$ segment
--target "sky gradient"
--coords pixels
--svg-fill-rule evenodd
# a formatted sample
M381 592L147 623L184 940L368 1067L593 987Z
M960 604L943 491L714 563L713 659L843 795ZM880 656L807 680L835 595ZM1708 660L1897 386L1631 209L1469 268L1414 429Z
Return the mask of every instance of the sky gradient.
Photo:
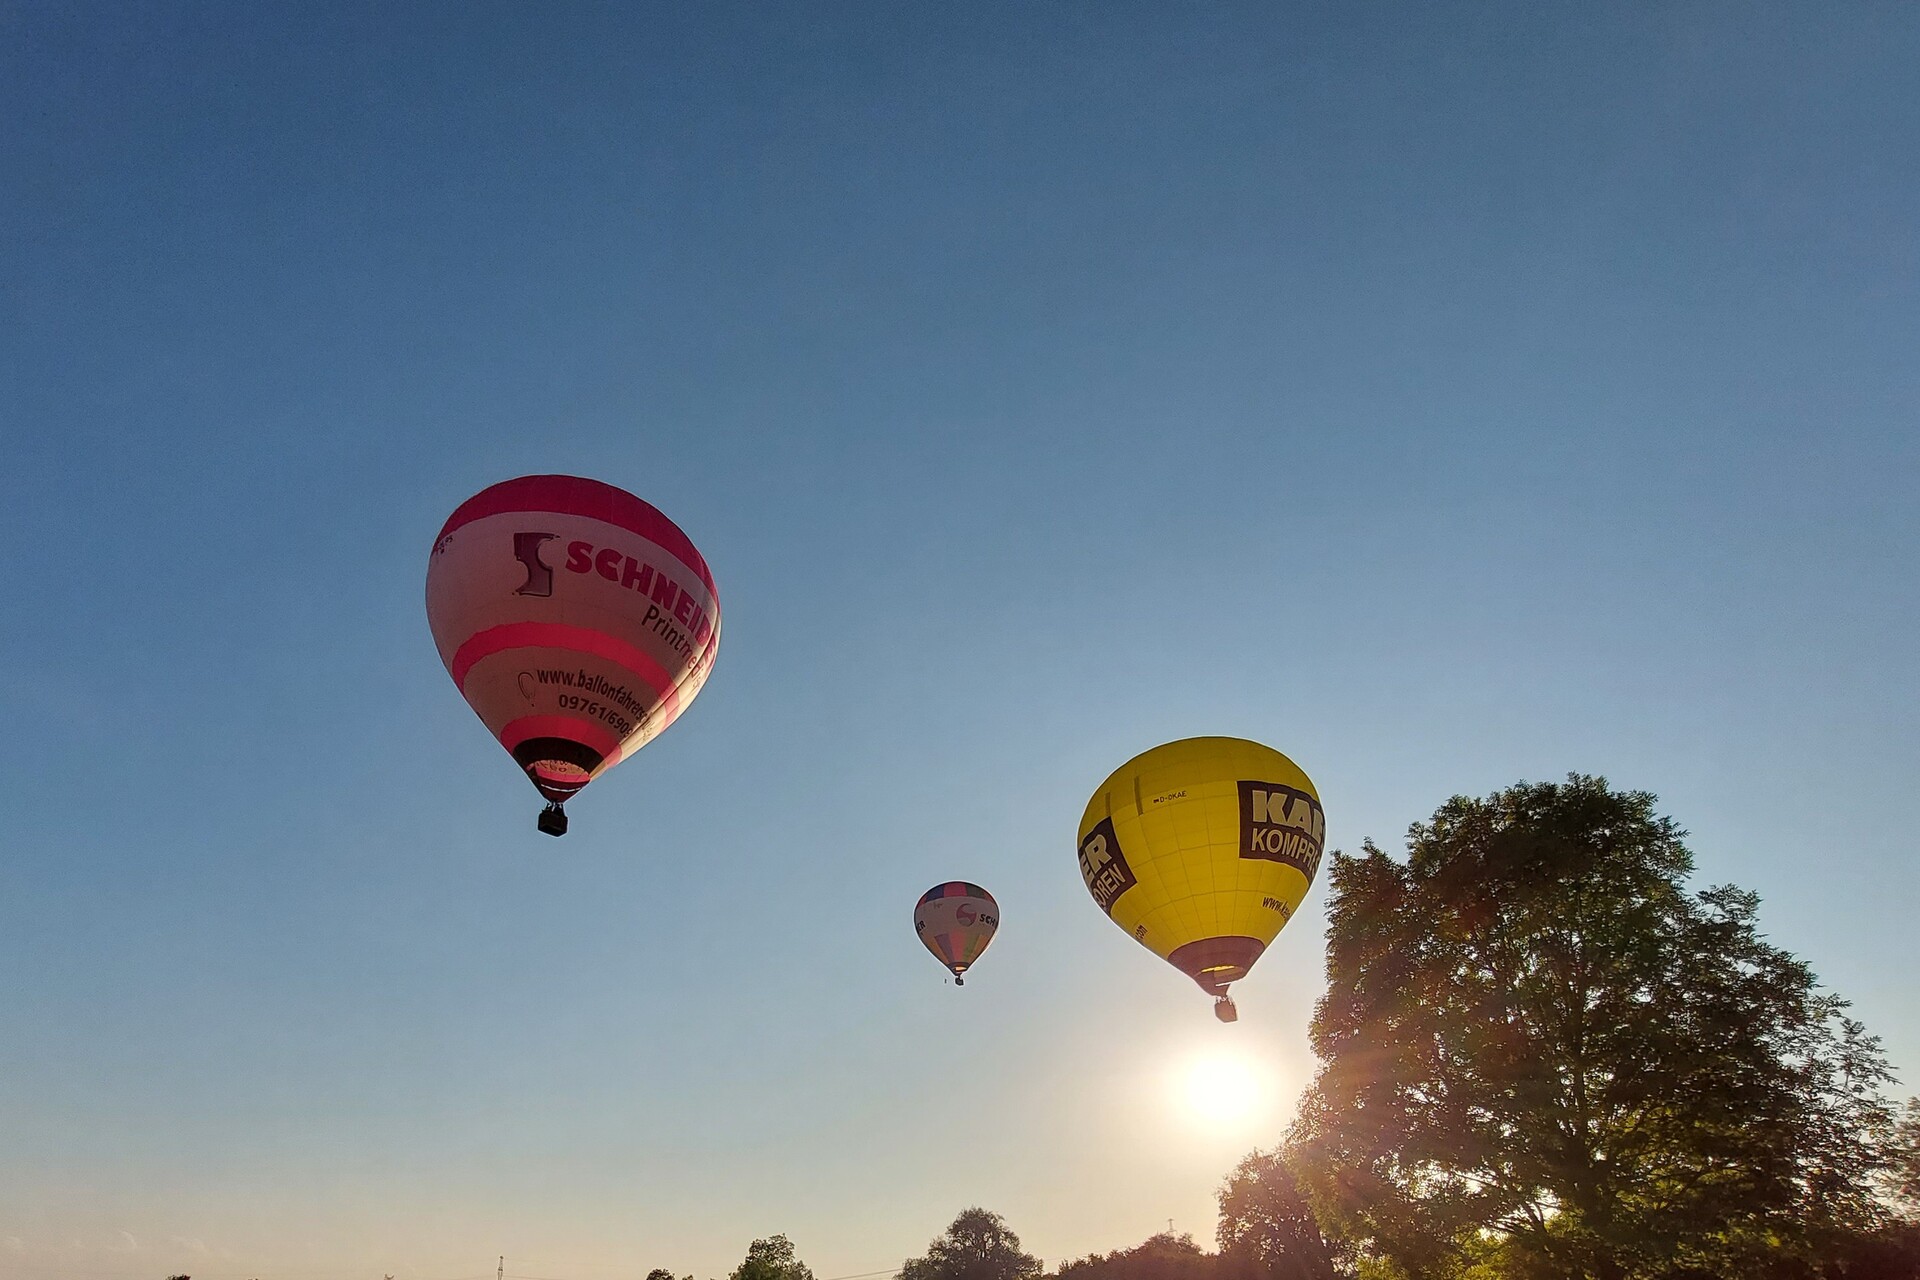
M1312 1066L1305 1027L1320 986L1324 885L1237 992L1243 1021L1221 1028L1191 984L1111 928L1078 882L1074 828L1091 788L1136 751L1194 733L1251 736L1291 754L1319 784L1334 848L1398 839L1449 796L1580 771L1658 793L1699 857L1699 880L1759 891L1763 929L1845 995L1920 1093L1910 812L1920 760L1920 262L1920 8L1856 4L1470 5L13 5L0 14L0 530L16 554L0 635L0 1277L491 1275L725 1275L754 1237L785 1231L822 1280L897 1265L970 1203L996 1210L1050 1263L1175 1228L1212 1242L1214 1186L1245 1151L1274 1143ZM535 834L536 795L459 699L427 635L421 583L440 522L486 484L531 471L587 474L639 493L683 526L714 569L726 626L712 681L673 729L580 797L566 841ZM916 897L952 877L990 888L1004 925L960 991L913 939ZM1222 1132L1182 1113L1170 1078L1223 1042L1264 1064L1276 1094L1264 1119Z

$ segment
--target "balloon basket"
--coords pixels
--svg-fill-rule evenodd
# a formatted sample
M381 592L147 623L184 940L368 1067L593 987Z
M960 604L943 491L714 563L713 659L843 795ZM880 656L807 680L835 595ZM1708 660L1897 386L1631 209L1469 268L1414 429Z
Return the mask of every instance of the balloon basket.
M1217 998L1214 1007L1215 1016L1223 1023L1232 1023L1237 1021L1237 1009L1231 998L1223 995Z
M557 837L565 835L568 830L568 819L562 807L555 802L546 806L539 815L536 825L539 831L548 835Z

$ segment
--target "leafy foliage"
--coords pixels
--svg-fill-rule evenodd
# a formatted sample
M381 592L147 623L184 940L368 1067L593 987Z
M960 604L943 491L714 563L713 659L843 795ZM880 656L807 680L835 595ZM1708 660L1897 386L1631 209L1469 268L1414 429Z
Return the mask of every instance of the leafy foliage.
M1920 1097L1908 1099L1902 1114L1895 1124L1889 1146L1887 1188L1891 1200L1905 1218L1920 1224Z
M1202 1251L1194 1242L1190 1234L1162 1232L1131 1249L1112 1251L1104 1255L1094 1254L1061 1264L1056 1273L1060 1280L1220 1280L1216 1257Z
M1041 1273L1041 1260L1021 1251L1020 1240L999 1215L977 1207L969 1207L956 1216L944 1235L931 1241L926 1256L906 1260L901 1271L901 1280L1029 1280Z
M1239 1163L1217 1193L1220 1212L1217 1238L1223 1259L1233 1265L1228 1270L1252 1273L1280 1280L1330 1280L1336 1275L1333 1254L1281 1153L1254 1151Z
M729 1280L814 1280L812 1271L797 1258L794 1245L783 1233L767 1239L757 1239L752 1242L741 1265L730 1273Z
M1482 800L1457 797L1410 831L1405 863L1367 843L1362 856L1332 856L1327 993L1314 1014L1311 1038L1322 1065L1291 1135L1288 1154L1326 1220L1389 1269L1410 1277L1692 1277L1806 1274L1841 1242L1875 1230L1885 1215L1873 1185L1888 1163L1891 1114L1879 1088L1890 1079L1880 1047L1799 960L1760 938L1756 896L1726 885L1690 894L1683 885L1694 864L1680 832L1645 793L1611 791L1603 779L1573 775L1563 784L1521 784Z
M1833 1251L1824 1261L1819 1274L1832 1280L1920 1280L1920 1224L1894 1222L1837 1242Z

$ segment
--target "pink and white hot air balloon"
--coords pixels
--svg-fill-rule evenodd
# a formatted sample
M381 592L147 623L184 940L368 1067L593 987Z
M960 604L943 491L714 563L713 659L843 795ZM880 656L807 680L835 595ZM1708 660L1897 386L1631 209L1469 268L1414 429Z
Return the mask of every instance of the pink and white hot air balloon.
M566 832L565 800L666 729L697 695L711 670L719 641L720 613L713 580L704 559L677 525L649 504L620 489L591 479L541 474L501 482L468 499L449 517L432 549L426 584L427 616L442 659L466 700L549 802L537 826L556 837Z
M916 932L925 947L953 974L956 985L964 985L964 974L978 959L992 939L999 922L999 909L994 899L984 888L970 882L954 881L936 885L919 899L914 912Z

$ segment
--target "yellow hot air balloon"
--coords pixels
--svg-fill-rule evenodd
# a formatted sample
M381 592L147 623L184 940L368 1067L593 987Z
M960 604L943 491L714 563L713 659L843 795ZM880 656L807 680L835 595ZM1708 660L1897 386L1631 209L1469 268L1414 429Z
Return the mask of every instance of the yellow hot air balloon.
M1149 750L1118 768L1094 793L1079 824L1079 864L1089 892L1114 923L1216 997L1216 1015L1230 1023L1237 1015L1227 985L1244 977L1301 903L1321 861L1326 820L1316 790L1307 775L1287 756L1260 744L1237 738L1203 737L1172 742Z

